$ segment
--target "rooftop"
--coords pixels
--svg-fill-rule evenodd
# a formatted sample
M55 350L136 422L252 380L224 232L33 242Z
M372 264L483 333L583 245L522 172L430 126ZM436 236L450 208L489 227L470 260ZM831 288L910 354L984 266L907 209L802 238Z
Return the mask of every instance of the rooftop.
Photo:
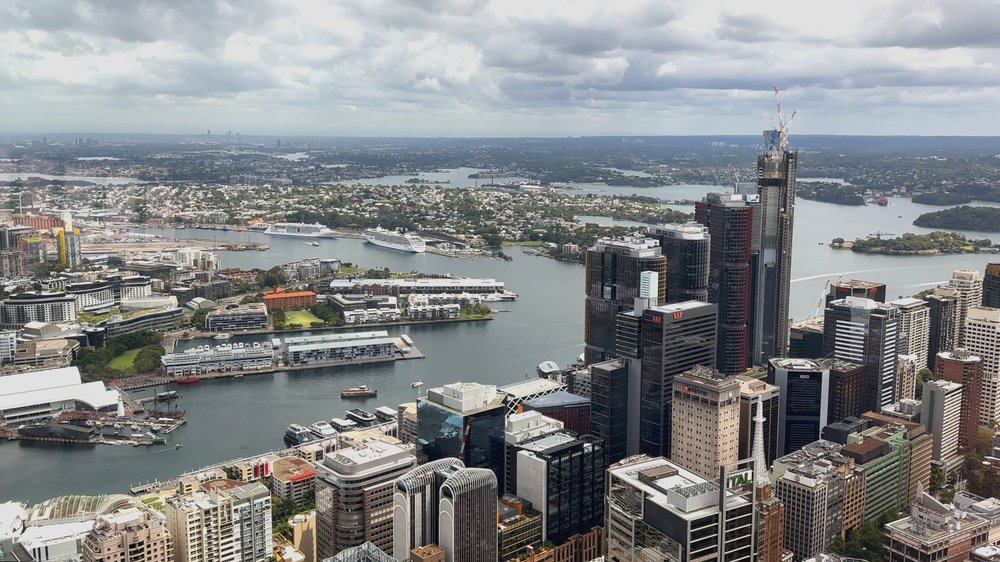
M708 227L702 225L698 223L691 222L682 224L673 224L651 225L648 229L648 233L656 235L662 235L671 238L686 240L703 240L709 237Z
M591 402L588 398L571 393L564 390L560 390L553 393L527 400L524 404L532 408L545 408L560 407L589 406Z
M564 384L551 379L541 378L540 377L506 385L498 388L498 390L511 397L516 398L521 398L534 395L545 392L561 390L565 388Z
M253 313L260 314L267 314L267 309L265 303L247 303L249 304L235 305L231 305L224 308L218 308L213 310L208 313L208 316L213 317Z
M843 279L832 283L831 282L831 287L838 287L858 289L869 289L884 286L884 283L861 280L853 279Z
M783 369L791 371L818 371L824 369L821 365L815 361L809 359L795 358L776 358L769 360L772 364Z

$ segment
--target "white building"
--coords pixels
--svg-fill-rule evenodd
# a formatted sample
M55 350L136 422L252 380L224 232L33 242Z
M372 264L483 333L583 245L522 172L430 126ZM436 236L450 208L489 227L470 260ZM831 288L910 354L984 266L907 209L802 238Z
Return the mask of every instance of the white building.
M227 491L233 500L233 521L236 558L237 562L255 562L268 559L273 551L272 509L270 492L261 482L254 482L247 485L237 487Z
M900 321L899 332L900 336L899 353L905 355L916 355L918 365L922 366L927 365L930 333L930 308L926 301L913 298L901 298L887 303L900 309Z
M966 347L964 344L965 326L969 308L975 306L980 306L982 302L983 282L980 272L976 270L960 269L954 271L948 286L958 291L957 322L959 329L959 340L955 345Z
M0 304L0 322L3 328L14 329L19 329L29 322L74 322L77 317L77 306L74 297L61 292L56 293L40 292L42 293L29 292L10 296Z
M17 332L13 330L7 330L5 331L0 331L0 365L8 364L14 361L16 351L17 339Z
M76 561L81 559L82 546L84 540L93 527L95 521L91 519L86 521L61 523L31 526L25 529L19 539L19 544L32 555L32 560L38 562L53 562Z
M112 390L108 390L103 382L93 382L83 383L78 368L73 367L55 369L4 376L0 385L0 421L7 423L24 421L52 416L62 411L73 411L81 407L93 411L112 412L120 411L122 406L119 392Z
M983 377L980 424L987 425L993 422L1000 422L1000 309L975 306L968 308L965 326L965 346L966 350L982 359L982 373Z
M944 380L934 380L926 383L923 388L920 422L924 424L933 437L933 459L949 472L963 462L963 456L959 454L959 443L961 419L962 385Z
M120 301L141 299L151 297L152 293L152 282L150 278L143 276L132 276L122 278L120 288Z
M76 302L76 311L78 314L84 312L103 312L109 309L115 305L114 293L112 285L108 282L104 281L88 281L68 284L66 288L67 293L75 298Z
M177 250L174 257L177 264L201 271L205 271L214 272L221 268L221 263L217 254L195 248L188 247Z

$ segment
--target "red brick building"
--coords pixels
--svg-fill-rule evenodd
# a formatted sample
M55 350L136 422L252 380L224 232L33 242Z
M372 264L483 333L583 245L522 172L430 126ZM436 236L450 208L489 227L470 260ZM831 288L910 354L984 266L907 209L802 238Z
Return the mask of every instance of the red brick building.
M269 293L264 296L264 303L269 311L280 310L288 310L305 309L317 304L317 294L311 291L293 292L287 292L282 288L278 288L273 292Z

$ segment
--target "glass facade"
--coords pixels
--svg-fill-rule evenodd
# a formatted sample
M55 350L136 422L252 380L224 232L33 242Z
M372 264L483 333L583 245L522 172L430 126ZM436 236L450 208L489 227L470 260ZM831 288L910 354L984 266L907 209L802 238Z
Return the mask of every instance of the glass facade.
M505 409L500 405L463 414L427 400L419 400L417 408L417 445L423 461L431 461L450 457L462 460L467 468L485 468L493 470L499 483L504 481L504 443Z
M547 540L559 544L574 535L584 533L592 528L603 524L604 512L603 499L605 464L603 442L585 437L569 445L537 455L546 460L547 495L546 526Z
M591 366L591 434L604 440L608 465L627 457L628 405L628 370L624 363L617 361L609 361Z

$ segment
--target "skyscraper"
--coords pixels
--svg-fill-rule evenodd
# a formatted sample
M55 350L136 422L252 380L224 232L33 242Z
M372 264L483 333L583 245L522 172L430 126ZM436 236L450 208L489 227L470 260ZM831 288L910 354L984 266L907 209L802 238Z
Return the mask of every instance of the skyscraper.
M930 310L928 350L928 368L934 369L935 358L939 352L950 351L958 347L958 327L957 323L958 307L958 294L956 290L945 288L938 288L925 299Z
M446 479L441 486L438 545L444 550L446 562L495 562L498 558L497 500L498 488L496 476L492 470L480 468L466 468L457 471Z
M1000 308L1000 263L989 263L986 268L983 284L982 306L994 308Z
M793 358L797 358L816 359L822 357L823 341L823 325L822 318L815 318L793 324L790 329L790 335L788 357Z
M666 302L671 303L691 300L708 301L710 246L710 237L707 228L697 223L678 224L654 225L648 228L649 236L658 240L664 256L667 260L667 289Z
M621 359L614 359L609 361L594 364L589 367L591 378L591 407L590 434L604 440L608 464L614 464L627 456L627 448L629 421L629 379L628 368Z
M742 373L755 357L751 357L751 337L754 333L751 316L754 281L754 272L752 264L754 233L754 209L745 195L709 193L704 200L696 203L695 212L696 220L707 227L711 240L711 255L708 282L708 301L717 304L719 309L716 364L719 371L728 374Z
M246 484L232 481L213 481L207 492L200 491L171 498L166 501L166 514L167 526L174 541L175 561L180 562L256 562L270 555L272 548L272 528L270 495L265 487L258 482Z
M461 460L453 458L446 458L428 462L413 469L396 480L393 501L393 545L392 550L394 557L400 560L409 560L411 549L437 543L439 539L440 494L441 486L448 477L465 468Z
M967 312L965 348L968 352L981 358L982 366L982 397L979 420L981 425L987 426L1000 422L1000 308L970 307Z
M970 307L982 305L983 295L983 279L978 270L960 269L954 271L947 287L958 290L958 310L957 319L959 336L955 346L964 345L967 313Z
M641 382L639 392L639 451L650 456L670 456L671 412L670 405L673 394L673 377L697 366L714 366L715 356L717 305L696 301L688 301L649 308L643 312Z
M764 149L757 162L758 193L761 207L760 240L760 260L756 285L758 308L762 313L762 321L759 328L761 335L761 357L753 357L754 362L762 362L772 357L786 357L789 333L789 300L797 162L798 152L788 150L787 129L783 121L778 129L763 131Z
M899 353L903 355L910 355L915 356L918 370L922 368L928 364L929 343L930 335L930 308L926 301L914 298L901 298L887 303L900 309L900 338Z
M585 362L589 364L607 360L614 356L617 314L631 309L635 298L639 297L640 273L644 271L657 272L656 305L666 301L667 262L657 241L650 238L633 237L624 239L602 239L586 252L585 281Z
M495 472L499 481L504 481L504 425L506 409L495 385L457 382L430 389L418 402L417 438L418 453L427 460L435 460L445 458L460 458L467 467L489 468Z
M762 413L765 419L760 428L762 433L761 439L763 450L765 470L779 456L778 447L779 425L780 391L778 387L756 378L746 375L736 375L736 379L740 384L740 421L739 452L738 458L743 459L751 458L756 437L755 432L755 412L758 407L762 408Z
M882 303L886 302L886 284L862 280L850 279L840 279L830 283L828 293L825 300L826 305L835 300L839 300L848 297L867 298Z
M828 406L828 419L832 424L849 417L857 417L866 411L865 386L865 380L866 368L862 365L833 358L823 358L815 361L823 368L829 370L830 376L830 398Z
M322 559L332 556L344 549L358 546L370 541L385 552L393 547L393 520L395 480L416 466L416 458L405 449L385 442L369 441L326 455L317 467L316 483L317 555Z
M962 414L961 410L963 392L962 385L944 380L928 381L924 386L921 407L921 421L933 437L933 459L948 473L964 461L959 451Z
M734 465L739 460L740 382L732 377L728 377L709 367L699 367L677 375L673 381L672 426L679 429L671 432L671 461L707 479L715 478L720 467Z
M824 355L847 361L864 365L866 369L866 409L876 411L896 401L895 388L898 354L899 310L895 307L864 298L849 297L834 301L827 305L824 322Z
M829 370L814 361L805 359L773 358L769 361L768 372L769 381L780 389L778 455L787 455L811 443L820 439L822 428L828 424L828 412L830 379Z
M975 451L977 433L981 418L982 380L982 363L981 358L962 349L945 352L937 354L934 370L935 379L944 380L962 385L962 399L959 432L959 446L962 454L967 454Z

